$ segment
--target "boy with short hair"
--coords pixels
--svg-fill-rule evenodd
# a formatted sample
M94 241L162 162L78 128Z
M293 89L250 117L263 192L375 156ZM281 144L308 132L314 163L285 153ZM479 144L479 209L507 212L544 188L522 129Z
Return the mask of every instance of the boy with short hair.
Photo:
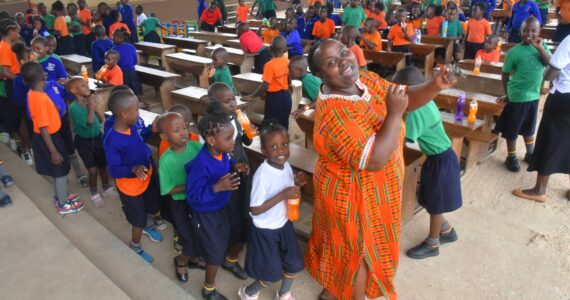
M356 39L360 37L361 35L359 30L352 26L346 26L342 28L341 37L341 41L355 56L357 60L359 67L364 70L367 70L367 63L362 50L356 43Z
M403 8L399 7L396 13L397 23L391 26L387 37L388 39L388 46L387 51L393 51L397 52L410 53L409 45L414 42L415 36L414 30L412 24L405 22L407 15L407 11ZM411 65L411 60L410 56L406 56L406 65Z
M50 35L46 37L46 38L48 45L48 54L56 58L61 61L61 57L57 54L55 52L57 48L57 40L55 36L51 35Z
M287 23L281 27L286 29L281 33L286 39L287 47L288 51L288 55L290 58L297 55L303 55L304 52L301 38L298 31L296 30L297 26L297 20L294 18L290 18L290 19L281 21Z
M252 31L247 23L240 23L237 27L237 35L239 38L242 50L247 53L251 53L256 54L254 58L254 72L262 75L264 68L265 64L270 60L270 54L268 48L264 44L260 37L256 33Z
M65 8L62 2L58 0L52 4L52 11L56 17L54 23L54 32L58 38L57 45L57 49L54 51L60 55L74 54L74 46L73 39L70 34L67 22L65 16Z
M94 32L96 40L92 42L91 47L91 53L93 69L95 71L99 70L105 63L105 53L110 50L113 46L112 40L107 37L104 26L102 25L96 25L94 28Z
M320 39L331 38L335 35L335 26L334 21L328 18L328 12L326 6L323 6L319 12L319 20L314 23L313 27L312 34L316 39Z
M534 150L534 136L538 112L538 108L544 68L549 65L551 53L545 42L539 37L540 31L540 21L536 18L531 16L524 21L521 27L521 33L522 42L510 49L504 61L502 79L506 95L500 98L501 102L506 103L493 131L502 135L507 141L508 154L505 164L508 170L514 172L520 172L520 167L516 151L516 143L518 135L523 135L527 151L524 160L528 162Z
M248 17L250 10L249 6L245 4L245 1L243 0L238 0L238 6L236 12L236 17L238 22L242 22L243 23L247 22Z
M53 33L54 28L55 16L47 12L47 6L43 3L38 3L37 7L37 11L40 16L41 16L44 22L46 27L50 33Z
M472 17L468 19L467 27L467 31L464 40L463 44L465 48L464 59L473 59L478 51L484 48L485 42L485 38L492 33L490 25L488 21L482 17L486 9L486 7L484 3L479 2L473 6Z
M317 96L318 96L322 82L320 78L313 75L307 72L308 64L306 56L298 56L290 59L289 64L289 76L291 80L299 80L302 82L302 86L303 94L312 102L308 105L305 105L304 107L297 110L291 115L295 118L301 113L307 110L315 108Z
M77 4L79 7L79 20L82 26L82 31L85 38L84 46L86 51L90 54L90 48L91 44L94 40L94 35L92 31L92 23L93 17L90 10L87 5L86 0L77 0Z
M497 50L498 40L499 42L499 37L496 35L491 35L487 37L485 44L485 49L482 49L478 51L475 57L481 57L482 62L494 63L498 63L500 60L500 50Z
M105 72L101 76L101 81L105 84L107 84L115 86L123 84L123 73L121 69L117 64L120 59L120 53L114 50L109 50L105 55L105 65L107 66Z
M135 126L139 116L138 98L128 91L118 91L111 94L108 104L115 118L114 126L105 136L103 142L104 151L107 159L109 175L114 178L119 194L126 219L132 225L132 233L130 248L148 262L153 263L153 257L141 248L141 237L144 233L154 242L162 241L162 235L154 225L154 221L151 216L158 214L160 207L159 201L160 196L157 172L152 161L150 148L144 143Z
M360 44L361 47L366 50L371 50L379 52L382 51L382 39L381 34L377 31L376 27L377 21L372 18L368 18L365 23Z
M215 71L212 77L212 83L218 82L222 82L226 84L231 88L233 93L235 94L236 90L233 84L232 77L229 68L226 63L226 58L228 54L227 49L220 47L215 49L212 53L211 57L213 62L212 66L215 70Z

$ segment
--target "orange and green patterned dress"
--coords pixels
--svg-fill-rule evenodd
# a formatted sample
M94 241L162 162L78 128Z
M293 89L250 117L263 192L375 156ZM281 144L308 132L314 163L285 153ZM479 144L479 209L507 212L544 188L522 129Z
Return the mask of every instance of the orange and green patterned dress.
M369 272L366 287L367 298L373 298L383 296L391 300L397 298L393 281L399 257L400 215L402 188L404 169L402 146L405 129L401 132L399 149L391 156L384 169L377 171L366 171L375 140L375 134L382 125L387 112L385 98L390 83L373 73L362 73L356 84L363 91L362 96L319 95L317 103L314 132L314 146L319 156L314 175L315 198L312 229L305 261L308 272L328 290L341 300L351 298L357 271L362 260L366 263Z

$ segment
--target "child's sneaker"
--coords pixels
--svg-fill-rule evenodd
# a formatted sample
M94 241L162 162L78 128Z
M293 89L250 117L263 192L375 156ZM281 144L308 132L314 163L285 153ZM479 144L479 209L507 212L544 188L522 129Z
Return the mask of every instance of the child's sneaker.
M78 182L81 188L82 187L87 187L88 185L88 180L87 176L83 175L79 177L78 178Z
M71 213L76 213L80 211L84 208L84 204L78 201L74 202L73 201L69 201L64 204L57 207L57 212L61 215L65 215Z
M4 186L6 188L14 184L13 178L9 175L4 175L0 180Z
M6 208L12 206L13 203L9 195L6 194L4 197L0 198L0 208Z
M239 296L241 300L257 300L259 297L259 292L251 296L250 296L245 292L246 288L246 286L243 286L238 289L238 296Z
M150 226L143 228L143 234L144 234L149 237L150 240L154 242L161 242L163 238L161 233L157 230L155 226Z
M18 142L14 139L10 138L9 141L9 149L10 147L11 151L16 152L18 148L17 143Z
M105 204L103 198L102 198L100 193L96 193L98 194L91 195L91 197L90 198L93 204L96 208L100 208L104 206Z
M163 230L167 229L168 226L165 220L160 217L154 219L154 224L157 229L162 231Z
M105 198L118 198L119 196L115 188L111 186L112 187L110 187L103 191L102 196Z
M520 166L518 158L515 156L508 156L505 162L505 165L509 171L514 172L519 172L520 170Z
M295 298L293 297L291 292L288 292L283 295L280 296L278 291L277 293L276 291L276 295L275 300L295 300Z
M140 256L146 261L149 263L152 263L153 261L153 257L149 254L145 252L142 248L134 249L136 248L131 248L132 250Z
M33 164L33 161L31 153L28 151L23 151L21 154L21 158L24 162L30 166L34 165Z
M67 199L67 202L75 202L79 200L80 198L81 197L77 194L70 194ZM56 195L55 197L54 195L54 204L56 207L59 206L59 200Z
M425 241L419 245L413 248L409 249L406 253L408 257L415 259L421 259L439 255L439 246L434 247L430 245Z
M452 227L450 231L446 233L440 233L440 237L439 238L440 244L447 243L449 243L457 241L458 237L458 236L454 228Z

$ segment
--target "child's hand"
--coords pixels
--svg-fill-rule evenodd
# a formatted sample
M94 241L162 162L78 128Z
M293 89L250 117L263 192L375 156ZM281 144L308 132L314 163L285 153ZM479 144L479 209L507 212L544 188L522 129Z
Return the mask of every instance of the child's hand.
M89 110L94 111L96 107L96 98L91 95L87 98L87 105Z
M219 179L213 187L214 192L218 192L229 191L237 190L240 184L240 179L237 173L228 173Z
M251 95L246 95L248 96L243 96L242 95L241 100L247 102L254 101L255 98Z
M387 95L386 101L387 109L389 114L397 114L402 115L407 108L408 104L408 97L404 90L395 85L391 85L388 90Z
M141 165L136 165L138 166L133 167L132 171L136 176L138 179L142 180L146 180L147 178L147 174L148 170L145 166Z
M249 175L250 173L250 169L248 165L244 163L237 163L235 166L236 171L240 172L241 173L245 173L243 174Z
M60 167L64 160L62 156L58 151L55 151L51 153L51 160L53 164Z
M309 176L305 173L301 171L300 171L295 174L294 182L295 180L295 185L301 187L305 186L309 181Z
M284 200L292 199L296 199L300 198L300 187L296 186L292 186L287 188L281 192L281 196L285 199Z
M306 111L304 108L302 108L295 110L292 114L293 118L296 119Z
M458 80L456 76L450 76L450 66L442 66L439 71L435 74L431 81L435 86L438 90L442 90L450 88L457 83L457 79Z
M532 40L532 44L535 48L540 49L538 48L542 48L542 40L543 42L542 38L538 37L536 39Z
M509 101L508 96L506 95L499 97L496 99L496 103L501 104L507 104Z
M214 76L215 72L215 67L213 66L209 66L207 69L208 78L212 78Z
M152 127L152 132L155 133L155 134L160 132L160 130L158 124L159 116L158 116L153 120Z

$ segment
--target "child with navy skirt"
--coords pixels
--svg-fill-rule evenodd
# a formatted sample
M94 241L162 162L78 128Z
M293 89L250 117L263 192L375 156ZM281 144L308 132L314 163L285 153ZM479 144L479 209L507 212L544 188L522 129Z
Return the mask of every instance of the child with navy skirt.
M451 146L451 142L444 129L439 110L434 102L431 101L414 111L406 113L406 140L413 142L418 142L421 150L427 157L422 167L421 172L419 191L419 202L427 211L430 215L430 231L428 237L419 245L407 251L408 256L415 259L421 259L438 255L440 244L457 241L457 235L454 229L442 215L456 210L462 206L462 202L460 178L460 169L457 157ZM407 67L396 73L394 77L394 83L409 85L422 84L424 80L422 73L415 67Z
M300 187L307 182L306 175L301 172L294 176L291 166L287 161L289 157L289 140L287 132L282 125L275 123L268 123L262 130L260 135L262 152L266 155L267 159L259 166L253 178L250 208L253 222L248 239L248 249L245 264L248 275L256 280L248 286L243 286L238 291L241 300L254 300L259 298L260 291L270 283L282 280L281 288L277 293L276 299L287 300L294 299L291 294L291 288L296 274L303 270L304 262L295 235L292 223L288 219L288 210L287 203L288 199L300 199Z

